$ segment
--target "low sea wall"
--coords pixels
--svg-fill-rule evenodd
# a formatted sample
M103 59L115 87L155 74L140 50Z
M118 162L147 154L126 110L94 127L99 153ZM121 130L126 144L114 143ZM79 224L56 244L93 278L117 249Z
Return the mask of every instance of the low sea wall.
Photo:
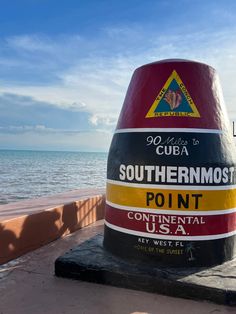
M0 205L0 264L5 263L22 255L28 252L36 249L65 235L69 234L90 224L96 221L104 218L105 196L105 189L80 189L51 196L23 201L4 205Z

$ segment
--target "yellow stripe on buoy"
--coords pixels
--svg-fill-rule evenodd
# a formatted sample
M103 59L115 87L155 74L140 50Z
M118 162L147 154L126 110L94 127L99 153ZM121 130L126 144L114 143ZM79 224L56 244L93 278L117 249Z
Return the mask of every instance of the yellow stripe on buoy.
M236 189L212 190L191 190L193 189L185 190L177 190L169 189L153 188L131 187L107 183L107 201L111 202L118 205L134 207L151 208L170 210L189 211L203 211L224 210L236 207Z

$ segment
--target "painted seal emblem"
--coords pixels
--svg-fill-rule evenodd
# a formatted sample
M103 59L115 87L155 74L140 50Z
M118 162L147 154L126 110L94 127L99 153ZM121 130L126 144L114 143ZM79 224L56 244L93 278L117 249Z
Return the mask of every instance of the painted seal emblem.
M166 116L164 117L171 116L190 117L199 118L200 116L199 112L195 104L183 82L177 72L174 70L169 77L161 90L154 101L145 117L148 118L159 117Z

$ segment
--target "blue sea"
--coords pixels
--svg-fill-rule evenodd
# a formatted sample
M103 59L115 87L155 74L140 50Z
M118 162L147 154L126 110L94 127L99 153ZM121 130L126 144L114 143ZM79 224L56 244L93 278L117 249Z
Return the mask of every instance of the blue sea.
M94 187L105 187L106 171L107 153L64 152L34 151L0 150L0 204L5 204L22 200L55 194L75 189Z

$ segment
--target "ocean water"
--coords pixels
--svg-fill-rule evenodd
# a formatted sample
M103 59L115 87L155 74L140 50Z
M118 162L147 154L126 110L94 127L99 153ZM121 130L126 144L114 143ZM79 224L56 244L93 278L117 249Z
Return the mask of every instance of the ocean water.
M54 194L80 188L97 187L105 187L107 154L103 153L66 152L31 151L0 150L0 204L4 204L21 200L40 197Z

